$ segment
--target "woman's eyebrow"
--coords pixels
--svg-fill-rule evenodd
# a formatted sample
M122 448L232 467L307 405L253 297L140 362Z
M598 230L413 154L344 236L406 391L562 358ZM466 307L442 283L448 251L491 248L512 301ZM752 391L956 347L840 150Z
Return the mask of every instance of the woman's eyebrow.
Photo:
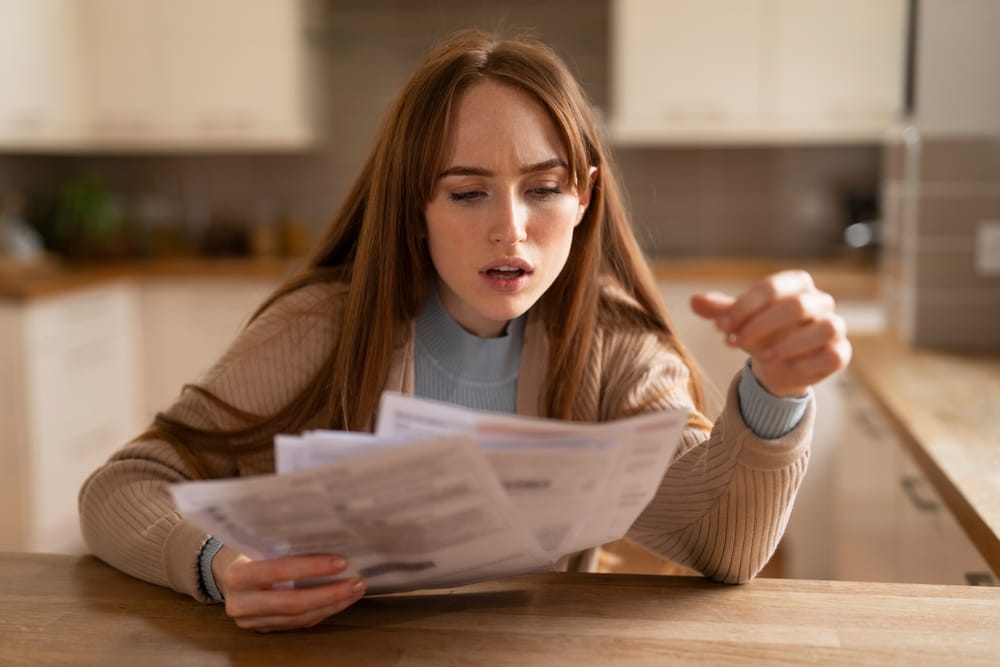
M446 169L439 174L438 178L443 178L449 176L475 176L492 177L496 174L490 170L481 168L456 165ZM566 162L559 158L550 158L550 159L524 166L520 170L520 174L527 174L539 172L562 167L567 168Z

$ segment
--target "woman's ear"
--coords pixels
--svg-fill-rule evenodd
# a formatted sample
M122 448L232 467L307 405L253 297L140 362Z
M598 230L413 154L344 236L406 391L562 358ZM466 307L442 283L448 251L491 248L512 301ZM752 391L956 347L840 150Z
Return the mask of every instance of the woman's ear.
M579 224L582 220L590 203L592 192L596 182L598 170L597 166L591 166L588 171L588 176L586 185L583 192L580 193L577 219L574 226Z

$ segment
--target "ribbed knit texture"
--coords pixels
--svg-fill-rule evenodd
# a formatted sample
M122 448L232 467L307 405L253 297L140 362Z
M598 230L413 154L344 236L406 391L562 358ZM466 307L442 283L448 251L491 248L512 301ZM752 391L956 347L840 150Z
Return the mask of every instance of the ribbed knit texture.
M504 335L494 338L483 338L465 331L449 314L434 289L415 321L414 392L417 396L439 400L471 408L510 413L516 412L517 384L526 316L510 321Z
M695 568L719 581L738 582L751 578L770 558L783 532L807 461L815 408L811 396L803 418L792 431L777 439L762 440L744 424L737 395L738 378L734 378L723 410L710 434L692 422L682 435L682 444L656 495L627 533L630 537L664 557ZM198 557L209 536L177 515L166 489L170 483L198 477L195 471L166 443L150 439L125 446L87 480L80 492L81 530L93 554L133 576L209 601L201 586ZM282 297L244 331L230 349L201 381L206 388L242 410L267 415L282 406L302 389L333 345L346 291L344 285L316 284ZM592 359L578 385L577 417L587 421L606 421L636 413L673 407L691 408L687 369L678 356L652 333L598 329ZM167 412L173 417L206 428L232 428L240 421L187 390ZM208 477L229 477L274 471L273 450L247 455L203 457ZM388 389L414 392L412 365L414 342L411 337L394 354ZM529 322L524 331L522 363L537 359L546 342L540 328ZM303 426L308 429L327 426L318 414ZM520 368L521 377L545 377L539 373ZM608 298L627 299L606 287ZM538 388L520 386L527 396Z
M223 546L222 542L213 537L208 539L201 551L199 558L199 574L204 593L213 600L217 602L224 602L224 598L215 581L212 566L212 562L215 556Z
M781 437L792 430L801 419L809 403L809 395L798 398L780 398L771 394L764 389L753 374L750 361L748 358L741 375L738 390L741 412L746 423L757 436L764 439L773 439Z

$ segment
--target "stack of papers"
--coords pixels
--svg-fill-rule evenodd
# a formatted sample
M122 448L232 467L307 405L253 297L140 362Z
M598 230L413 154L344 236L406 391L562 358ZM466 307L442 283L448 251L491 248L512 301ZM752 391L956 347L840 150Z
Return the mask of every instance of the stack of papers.
M297 436L278 436L275 441L276 474L244 478L189 482L169 487L180 513L229 546L255 559L333 552L347 558L350 568L340 576L365 576L370 594L454 586L480 580L549 569L565 555L621 538L654 496L677 447L688 413L681 409L597 424L517 417L478 411L389 392L382 396L375 433L313 431Z

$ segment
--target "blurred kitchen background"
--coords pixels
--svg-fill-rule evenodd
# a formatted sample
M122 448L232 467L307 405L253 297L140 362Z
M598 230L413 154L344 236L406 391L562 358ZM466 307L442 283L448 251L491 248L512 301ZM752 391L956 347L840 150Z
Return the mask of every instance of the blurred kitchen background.
M714 390L708 407L714 417L729 379L742 361L686 308L689 295L701 289L739 290L772 270L804 266L837 298L855 336L891 340L918 349L975 350L994 365L1000 338L1000 25L999 0L0 0L0 444L7 464L0 471L0 549L80 551L74 496L87 473L132 436L216 358L254 307L292 270L337 207L366 156L381 114L428 47L459 28L530 31L561 53L592 98L623 170L638 237L650 257L677 327L700 361ZM810 474L771 576L990 583L1000 565L997 515L951 497L898 414L887 414L885 400L848 371L818 386L821 408ZM660 566L627 549L607 554L606 569L654 571ZM996 376L987 377L988 389L972 395L997 407ZM987 502L1000 509L1000 493L992 487Z

